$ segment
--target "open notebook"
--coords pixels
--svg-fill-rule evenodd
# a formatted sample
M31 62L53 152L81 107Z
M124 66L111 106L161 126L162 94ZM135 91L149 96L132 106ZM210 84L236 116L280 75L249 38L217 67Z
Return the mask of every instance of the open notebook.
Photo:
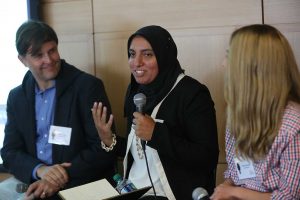
M66 200L135 200L139 198L148 191L151 187L147 187L143 188L127 193L123 194L119 194L106 179L101 179L101 180L93 182L79 186L64 190L63 190L58 193L61 198L61 199Z

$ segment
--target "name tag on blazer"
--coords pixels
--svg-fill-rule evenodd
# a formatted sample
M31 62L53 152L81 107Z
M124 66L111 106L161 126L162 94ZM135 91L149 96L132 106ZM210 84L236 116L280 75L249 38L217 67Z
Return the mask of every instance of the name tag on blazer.
M72 128L67 127L55 126L51 125L50 127L49 136L48 142L52 144L63 145L69 146L70 144L71 134Z

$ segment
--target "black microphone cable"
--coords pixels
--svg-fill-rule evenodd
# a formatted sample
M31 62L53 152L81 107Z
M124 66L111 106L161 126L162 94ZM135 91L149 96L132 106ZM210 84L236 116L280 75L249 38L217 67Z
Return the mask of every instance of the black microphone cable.
M153 182L151 177L149 167L146 153L145 148L146 148L145 145L146 147L145 143L147 142L141 140L142 146L143 151L144 153L146 164L148 175L151 183L152 189L153 187L154 196L155 200L157 199L157 197Z

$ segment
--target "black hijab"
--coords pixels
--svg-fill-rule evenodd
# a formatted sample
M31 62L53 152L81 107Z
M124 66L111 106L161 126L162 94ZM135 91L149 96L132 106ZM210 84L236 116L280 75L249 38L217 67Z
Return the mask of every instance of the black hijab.
M124 108L125 115L128 119L128 125L131 126L132 118L132 114L135 110L135 106L133 100L134 95L138 93L144 93L147 98L145 107L144 108L144 112L150 115L155 107L167 94L170 90L174 84L177 78L180 73L184 72L180 65L179 61L177 59L177 48L175 43L169 32L163 28L155 25L151 25L142 28L138 30L133 34L129 37L127 45L127 50L129 50L132 41L135 36L141 36L147 40L150 44L153 50L157 60L159 72L156 78L150 83L146 85L142 85L137 83L133 75L131 73L131 81L128 87L125 99L125 103ZM129 56L129 51L128 52L128 58Z

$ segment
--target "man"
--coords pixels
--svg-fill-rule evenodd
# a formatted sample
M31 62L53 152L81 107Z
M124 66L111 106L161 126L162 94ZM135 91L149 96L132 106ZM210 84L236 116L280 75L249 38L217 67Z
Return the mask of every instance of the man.
M70 65L60 58L58 50L58 39L54 30L45 23L37 21L27 21L20 26L16 34L16 45L19 59L29 70L25 75L21 85L11 90L7 102L7 122L5 128L5 136L1 154L4 166L17 179L30 185L26 194L31 197L44 199L50 197L54 199L58 198L55 194L61 189L65 189L103 178L112 178L114 171L115 158L111 154L107 154L101 147L100 141L93 120L91 110L94 101L102 101L109 106L109 102L102 81Z

